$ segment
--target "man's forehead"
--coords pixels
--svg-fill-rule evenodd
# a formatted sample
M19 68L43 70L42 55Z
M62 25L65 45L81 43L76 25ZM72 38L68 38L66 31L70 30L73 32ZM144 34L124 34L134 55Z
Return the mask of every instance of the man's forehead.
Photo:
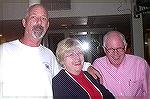
M37 12L44 13L46 16L48 13L45 8L39 5L35 6L29 9L29 13L37 13L35 12L39 13Z
M124 46L123 42L116 42L110 41L112 42L107 42L106 45L107 48L117 48L124 47Z

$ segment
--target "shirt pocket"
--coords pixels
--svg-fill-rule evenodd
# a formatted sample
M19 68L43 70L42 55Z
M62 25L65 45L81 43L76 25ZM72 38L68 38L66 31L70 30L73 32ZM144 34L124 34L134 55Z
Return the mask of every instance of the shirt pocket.
M129 83L129 92L131 95L140 96L142 95L143 91L143 80L130 80Z

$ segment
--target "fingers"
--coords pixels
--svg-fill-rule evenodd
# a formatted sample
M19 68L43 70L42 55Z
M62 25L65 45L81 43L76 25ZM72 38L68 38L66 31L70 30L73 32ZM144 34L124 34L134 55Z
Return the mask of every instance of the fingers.
M98 78L96 74L94 72L92 76L95 78L93 79L97 79Z
M102 85L103 82L103 78L101 73L94 68L93 67L94 74L97 76L96 80L97 78Z
M100 72L95 69L94 67L90 66L89 66L87 70L89 74L90 73L94 78L95 80L96 78L99 82L100 83L102 84L103 82L103 78Z
M87 70L89 74L91 74L96 80L97 78L97 77L95 73L94 74L94 70L92 66L89 66Z

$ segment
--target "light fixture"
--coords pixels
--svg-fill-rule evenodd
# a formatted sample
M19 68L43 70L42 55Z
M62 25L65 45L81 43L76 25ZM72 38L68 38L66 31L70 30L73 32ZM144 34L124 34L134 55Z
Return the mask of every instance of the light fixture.
M89 43L85 42L83 42L82 45L82 49L85 51L89 50Z

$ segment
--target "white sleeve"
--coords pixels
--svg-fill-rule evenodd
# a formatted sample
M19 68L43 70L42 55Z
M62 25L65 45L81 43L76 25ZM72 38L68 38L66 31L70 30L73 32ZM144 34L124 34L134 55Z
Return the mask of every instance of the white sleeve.
M56 59L56 57L53 62L54 62L52 66L53 66L53 77L58 74L58 73L61 69L61 67L58 63Z
M92 66L90 62L84 62L83 68L82 69L83 71L87 71L88 67L91 66Z

